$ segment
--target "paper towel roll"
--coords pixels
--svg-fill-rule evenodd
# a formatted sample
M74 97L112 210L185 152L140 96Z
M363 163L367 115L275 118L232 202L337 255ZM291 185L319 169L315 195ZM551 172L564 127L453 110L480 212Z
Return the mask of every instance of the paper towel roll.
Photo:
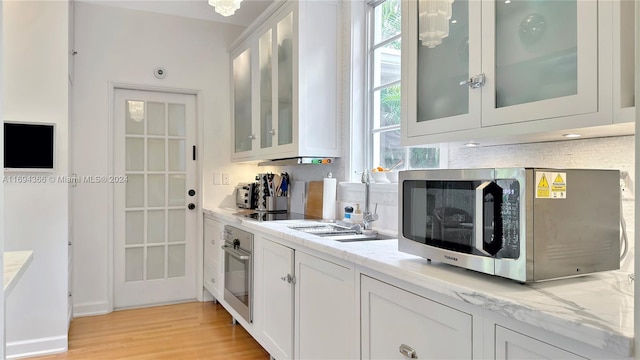
M322 217L326 220L335 220L336 216L336 204L337 182L337 178L324 178L323 181Z

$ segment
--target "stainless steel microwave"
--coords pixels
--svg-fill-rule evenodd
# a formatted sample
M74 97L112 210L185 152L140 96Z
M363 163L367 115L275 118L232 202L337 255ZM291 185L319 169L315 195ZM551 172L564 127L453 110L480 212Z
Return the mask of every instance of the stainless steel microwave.
M399 202L398 206L399 250L429 259L523 282L539 281L618 269L620 265L620 221L621 203L619 170L523 168L496 168L459 170L447 169L402 171L399 176Z

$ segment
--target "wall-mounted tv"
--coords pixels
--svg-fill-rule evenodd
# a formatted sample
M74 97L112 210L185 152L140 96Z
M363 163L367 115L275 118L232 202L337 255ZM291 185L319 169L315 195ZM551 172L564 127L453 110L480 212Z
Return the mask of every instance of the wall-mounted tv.
M28 123L12 122L6 121L4 124L4 167L6 170L23 171L50 171L54 169L55 149L55 124L37 123Z

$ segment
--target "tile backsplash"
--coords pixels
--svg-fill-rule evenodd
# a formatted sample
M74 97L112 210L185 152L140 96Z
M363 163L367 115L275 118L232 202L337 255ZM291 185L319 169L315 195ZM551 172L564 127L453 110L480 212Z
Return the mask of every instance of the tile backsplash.
M634 168L635 154L635 136L629 136L512 145L508 145L472 148L449 148L448 168L524 167L574 168L615 169L628 172L630 181L627 185L630 191L634 190L635 174ZM371 206L378 204L379 220L374 224L374 228L382 232L397 233L397 186L389 184L374 184L371 188ZM629 241L629 253L621 265L622 271L633 272L634 244L634 193L623 197L622 205ZM364 186L360 184L341 184L338 191L338 208L364 202ZM337 214L343 214L340 209Z

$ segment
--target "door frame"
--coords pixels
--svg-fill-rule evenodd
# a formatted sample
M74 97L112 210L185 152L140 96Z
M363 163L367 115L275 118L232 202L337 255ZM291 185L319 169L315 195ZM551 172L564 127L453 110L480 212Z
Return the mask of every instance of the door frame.
M196 186L197 196L195 201L197 214L202 214L202 180L201 151L204 134L199 130L204 128L203 119L203 95L201 90L128 83L109 81L108 132L108 162L107 170L109 175L114 175L114 118L115 94L116 90L123 90L146 91L178 94L195 95L196 135ZM107 206L108 210L107 227L107 285L107 302L108 312L113 312L114 308L114 209L114 188L115 184L111 183L108 187ZM196 215L197 222L196 237L196 297L197 301L203 301L203 292L198 290L203 288L203 269L204 265L203 256L203 242L197 240L203 238L203 216Z

